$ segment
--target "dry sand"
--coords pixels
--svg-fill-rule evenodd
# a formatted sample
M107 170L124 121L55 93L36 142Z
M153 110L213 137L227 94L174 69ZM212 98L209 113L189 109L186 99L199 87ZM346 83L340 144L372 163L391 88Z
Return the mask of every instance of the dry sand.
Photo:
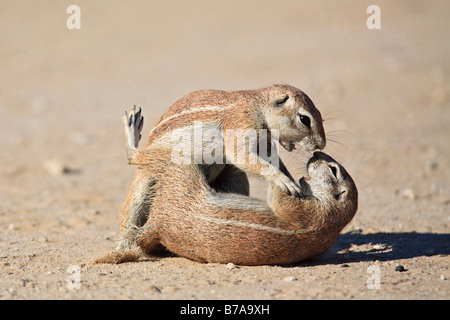
M72 1L1 1L0 6L0 292L0 299L396 299L448 299L450 295L450 189L450 77L448 1L376 1L381 9L381 30L368 30L366 8L375 1L100 1ZM217 264L199 264L180 257L169 257L138 263L86 266L85 262L115 247L118 239L120 208L135 170L126 164L122 123L123 111L135 104L142 107L146 121L143 136L147 136L155 120L178 98L193 90L211 88L228 90L257 88L273 83L289 83L305 91L324 115L329 141L326 151L343 164L354 178L360 193L359 211L332 248L322 255L294 266L229 267ZM297 178L304 174L307 155L297 152L283 155L286 164ZM81 30L70 30L66 27L67 7L74 2L81 7ZM265 190L264 181L252 179L252 196L263 197ZM401 264L407 271L394 271ZM79 286L70 280L80 278Z

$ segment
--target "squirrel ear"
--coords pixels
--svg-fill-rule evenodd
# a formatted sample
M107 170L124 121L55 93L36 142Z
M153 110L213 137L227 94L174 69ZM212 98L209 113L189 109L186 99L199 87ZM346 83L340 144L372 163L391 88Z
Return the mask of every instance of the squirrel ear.
M276 107L280 107L289 99L289 95L285 94L285 95L278 97L277 98L275 101L275 105Z

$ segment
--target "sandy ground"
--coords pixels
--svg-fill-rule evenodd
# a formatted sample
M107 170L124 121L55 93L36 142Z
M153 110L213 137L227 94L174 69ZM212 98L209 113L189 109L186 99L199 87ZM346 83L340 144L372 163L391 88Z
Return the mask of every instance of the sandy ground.
M187 1L0 1L0 299L380 299L448 299L450 295L450 188L450 118L449 1L444 1ZM354 178L360 192L358 212L334 245L325 254L294 266L227 267L219 264L199 264L180 257L167 257L139 263L87 266L85 262L115 247L118 239L120 208L135 170L126 164L121 116L134 104L142 106L146 122L143 135L147 136L154 122L176 99L193 90L211 88L228 90L257 88L273 83L289 83L305 91L324 115L329 142L325 150L343 164ZM298 152L282 156L296 178L304 174L307 156ZM81 30L68 30L66 8L75 2L81 7ZM381 7L381 30L368 30L366 9L371 3ZM263 181L252 179L252 196L263 197L266 187ZM394 271L399 264L405 268L404 272Z

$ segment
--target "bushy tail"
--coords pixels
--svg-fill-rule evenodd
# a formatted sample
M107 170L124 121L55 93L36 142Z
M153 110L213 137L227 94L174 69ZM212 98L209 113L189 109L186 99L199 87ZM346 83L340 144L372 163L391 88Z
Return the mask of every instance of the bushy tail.
M152 258L143 252L139 247L135 248L115 251L107 253L100 257L86 263L90 265L97 264L118 264L126 262L135 262L139 261L148 260Z

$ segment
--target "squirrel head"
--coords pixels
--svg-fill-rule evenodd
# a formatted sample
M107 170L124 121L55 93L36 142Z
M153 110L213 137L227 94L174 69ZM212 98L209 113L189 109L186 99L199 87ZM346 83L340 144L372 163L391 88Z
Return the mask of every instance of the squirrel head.
M322 117L319 111L309 97L299 89L289 85L274 85L266 88L266 94L267 104L264 110L264 115L267 126L270 130L277 129L279 142L288 151L292 151L298 143L303 145L307 151L322 150L326 144L326 139L324 130Z
M314 197L318 202L327 206L331 206L339 212L346 212L349 216L350 220L356 212L358 200L358 194L356 186L353 180L344 167L328 155L322 152L314 152L313 157L309 159L307 166L308 175L300 179L299 183L301 188L307 194Z

